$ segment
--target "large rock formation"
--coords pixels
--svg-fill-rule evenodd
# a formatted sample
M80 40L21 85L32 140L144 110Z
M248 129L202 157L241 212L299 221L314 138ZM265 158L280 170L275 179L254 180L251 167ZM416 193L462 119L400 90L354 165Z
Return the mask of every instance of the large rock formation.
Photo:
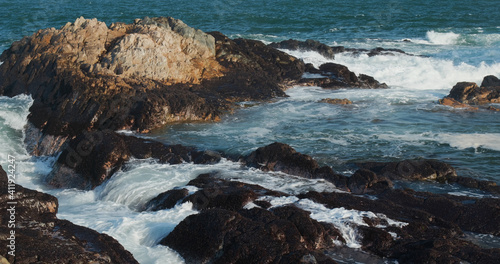
M301 78L305 65L297 59L257 41L245 40L231 40L219 33L207 34L189 27L182 22L172 18L152 18L138 19L131 24L115 23L108 27L104 22L79 18L73 23L69 23L60 29L51 28L40 31L15 43L0 56L0 94L10 96L25 93L31 94L34 99L29 118L30 125L27 149L38 155L54 154L68 139L76 137L84 131L130 129L144 132L171 122L194 120L217 120L221 114L232 108L234 101L261 100L284 95L283 88Z
M131 253L126 250L114 239L109 236L84 227L75 225L68 221L57 219L58 201L53 196L28 189L14 183L12 178L8 178L6 173L0 165L0 208L3 212L0 218L0 255L5 256L10 263L120 263L138 263L133 257Z
M495 103L500 103L500 81L496 76L488 75L490 76L485 76L480 87L476 83L470 82L460 82L455 85L451 90L448 96L440 100L439 99L440 104L451 106L457 108L465 108L475 110L479 109L477 107L473 107L470 105L481 105Z

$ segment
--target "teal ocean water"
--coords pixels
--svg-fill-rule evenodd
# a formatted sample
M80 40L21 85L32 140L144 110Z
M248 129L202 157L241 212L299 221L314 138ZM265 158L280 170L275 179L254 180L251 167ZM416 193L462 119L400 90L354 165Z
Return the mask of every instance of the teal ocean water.
M177 143L221 151L233 155L247 154L258 147L277 141L286 143L344 174L352 174L356 161L389 161L413 158L433 158L452 164L461 175L500 182L500 113L491 111L468 112L438 105L437 100L447 95L455 83L462 81L480 82L485 75L500 75L500 6L496 1L480 0L434 1L420 0L376 1L277 0L153 1L10 1L0 0L0 51L7 49L13 42L42 28L53 27L58 28L79 17L96 18L109 24L113 22L131 22L138 17L171 16L182 20L189 25L207 31L219 31L233 38L242 37L271 42L293 38L299 40L314 39L330 45L341 45L351 48L397 48L419 56L387 55L371 57L346 53L337 55L334 62L346 65L354 72L368 74L389 85L389 90L326 90L316 87L297 87L287 90L288 97L265 103L245 103L241 109L215 123L178 124L144 135L167 143ZM31 158L23 148L23 128L31 101L29 95L12 98L0 97L0 163L5 164L9 154L18 156L21 173L20 182L27 187L46 191L58 197L60 202L59 216L111 235L120 241L142 263L178 263L183 261L173 250L155 244L188 215L196 213L187 203L173 209L152 213L140 213L136 210L149 199L166 190L184 185L200 173L217 170L224 177L250 182L293 194L314 190L330 190L334 187L319 181L290 178L243 168L237 163L228 160L216 165L161 165L152 160L134 160L104 185L92 191L49 189L42 180L50 170L54 157ZM411 186L418 189L462 195L480 196L484 194L450 185L438 185L421 183ZM314 52L285 51L317 66L329 60ZM354 104L346 107L318 103L322 98L348 98ZM355 249L358 245L354 235L349 245ZM331 212L331 219L338 218L338 213ZM341 228L350 228L348 223Z

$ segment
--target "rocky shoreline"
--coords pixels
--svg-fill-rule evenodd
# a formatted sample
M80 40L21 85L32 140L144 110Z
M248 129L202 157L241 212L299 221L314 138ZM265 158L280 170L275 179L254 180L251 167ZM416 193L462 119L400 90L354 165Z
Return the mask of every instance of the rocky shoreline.
M389 88L370 76L351 72L345 65L326 63L317 68L277 49L303 49L316 51L332 59L339 52L367 53L371 56L404 51L379 48L371 50L352 50L342 47L331 47L315 41L288 41L266 45L259 41L244 39L230 39L219 32L205 33L187 26L180 20L160 17L139 19L130 24L116 23L109 26L102 22L81 18L58 29L44 29L15 43L0 56L0 95L30 94L34 99L26 129L26 147L32 155L59 155L46 184L59 188L94 189L110 178L129 160L153 158L160 163L177 164L181 163L214 164L227 157L222 153L179 145L168 145L114 132L123 129L144 133L175 122L214 121L237 107L236 101L263 101L286 96L284 90L293 85L308 85L331 89L349 88L358 89ZM381 259L410 263L452 263L465 261L471 263L495 263L500 257L500 249L483 248L464 238L464 231L500 236L500 204L498 198L470 198L395 188L394 183L400 181L427 181L460 185L500 196L500 187L496 183L459 176L451 165L435 160L404 160L396 162L368 162L356 164L357 170L350 176L343 175L282 143L276 143L260 148L238 160L243 166L311 179L322 179L335 185L340 192L308 192L297 196L295 202L275 207L271 200L291 195L255 185L218 178L216 173L202 174L187 184L199 189L191 194L185 189L173 189L159 195L144 206L144 210L154 211L167 209L189 201L199 213L188 217L159 242L179 252L187 263L335 263L332 256L335 249L345 248L347 237L333 224L313 218L305 205L311 201L332 210L340 208L373 212L375 216L363 218L364 223L354 227L361 238L361 249ZM0 254L13 263L88 263L137 263L131 254L111 237L57 218L57 198L17 186L16 200L23 205L18 224L20 252L16 259L8 258L4 238ZM458 83L440 103L446 105L466 107L500 102L500 82L495 76L486 76L480 87L471 83ZM8 197L6 172L0 169L4 212ZM8 236L5 215L2 219L2 238ZM330 99L326 103L350 104L346 100ZM59 245L58 252L46 249ZM306 73L315 77L304 78Z

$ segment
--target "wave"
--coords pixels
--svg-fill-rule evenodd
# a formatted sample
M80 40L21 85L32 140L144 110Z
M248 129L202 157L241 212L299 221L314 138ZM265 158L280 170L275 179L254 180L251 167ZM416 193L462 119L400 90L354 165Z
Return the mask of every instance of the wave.
M426 39L403 39L409 41L414 43L426 45L446 45L469 46L492 46L500 44L500 34L495 33L489 34L485 34L483 29L479 30L475 30L478 32L470 33L460 33L462 34L451 32L438 32L433 30L426 32Z
M354 56L350 53L345 53L337 54L334 61L327 59L318 53L313 51L297 51L283 50L294 56L302 59L307 63L311 63L317 67L324 63L329 62L339 63L344 65L357 74L361 73L371 75L380 82L384 82L391 87L406 88L420 90L438 90L443 89L450 90L457 82L466 81L471 81L480 84L485 75L490 75L500 76L500 63L494 63L488 64L483 62L476 66L466 63L461 63L457 64L450 59L415 56L410 56L402 54L386 55L381 55L370 57L365 54Z
M452 147L460 149L475 148L473 149L481 148L492 149L490 150L500 151L500 133L486 133L482 134L476 133L471 134L457 133L441 133L436 136L436 138L439 142L448 144Z

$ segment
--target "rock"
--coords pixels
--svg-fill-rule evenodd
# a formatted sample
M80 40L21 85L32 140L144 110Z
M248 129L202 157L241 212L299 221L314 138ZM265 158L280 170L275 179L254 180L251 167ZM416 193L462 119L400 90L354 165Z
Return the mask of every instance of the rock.
M336 104L345 105L352 104L352 101L349 100L345 98L344 99L340 99L334 98L335 99L330 98L326 98L319 101L319 102L323 103Z
M407 53L400 49L389 48L389 49L378 47L376 48L372 49L368 52L368 56L371 57L379 55L394 55L394 53L403 54L413 56L413 55Z
M0 166L0 207L3 212L0 223L0 235L4 238L0 242L0 255L5 256L10 263L132 263L138 263L133 257L131 253L124 249L116 240L105 234L101 234L93 230L73 224L69 221L57 219L58 202L56 198L50 195L24 188L19 185L8 183L5 171ZM10 244L9 236L15 236L15 257L7 253L13 249L8 248ZM15 211L15 229L9 227L9 223L12 219L8 213L13 207ZM12 197L8 191L8 187L15 191ZM15 202L15 205L9 205L8 202Z
M491 111L494 111L499 112L500 110L500 108L492 107L494 106L489 106L487 109Z
M413 181L417 180L422 181L436 181L440 183L457 183L465 187L477 189L497 194L500 194L500 187L495 182L475 179L469 177L457 176L455 169L448 164L437 160L422 159L420 160L405 160L398 162L372 162L358 163L357 165L362 168L370 170L377 174L377 176L387 178L391 180L409 180Z
M80 18L59 29L45 29L12 44L10 48L2 53L0 60L4 62L0 67L0 94L10 96L26 93L31 95L34 100L28 119L32 127L31 131L36 135L30 144L32 154L51 155L61 150L67 140L77 137L86 131L126 129L145 132L172 122L185 121L217 121L220 115L235 107L234 101L265 100L278 96L285 96L283 89L300 79L304 70L304 62L254 40L231 40L219 33L207 34L187 26L179 20L161 17L140 19L131 24L115 23L108 27L104 22Z
M465 107L468 105L480 105L492 103L500 103L500 81L494 76L485 76L480 87L478 87L476 83L468 82L460 82L455 85L450 92L449 95L442 99L439 103L449 105L456 107Z
M500 86L500 81L497 77L492 75L489 75L484 77L482 82L480 86L483 87L493 87Z
M462 103L456 100L456 99L446 97L444 98L439 100L439 103L442 105L449 106L455 108L462 108L473 111L477 111L479 109L476 107L474 107L464 103Z
M111 131L96 131L82 134L69 142L63 150L52 170L46 179L49 184L59 188L63 187L68 188L92 189L100 185L122 167L122 165L132 157L140 159L153 158L162 163L177 164L184 162L193 162L197 164L210 164L219 162L221 158L220 154L210 151L199 151L192 148L179 145L165 145L159 142L137 138L132 136L124 136Z
M350 88L354 87L359 88L387 88L386 84L382 84L377 81L372 77L367 75L361 74L358 76L353 72L350 71L346 66L334 63L326 63L321 65L319 69L323 76L327 77L327 79L323 78L316 78L302 79L301 82L306 83L311 83L319 86L323 88L335 89L344 88Z
M293 50L313 51L317 52L323 56L328 59L334 59L336 53L339 53L339 49L335 49L331 47L317 41L311 40L309 39L305 41L301 41L291 39L283 41L276 43L272 43L268 45L274 48Z
M183 202L189 201L193 203L194 208L198 210L203 210L211 208L218 208L236 211L241 209L250 202L254 202L258 198L264 196L275 196L279 197L288 195L284 193L270 190L262 187L258 185L242 183L243 182L225 180L216 177L216 173L209 174L201 174L195 179L189 182L188 185L194 186L200 188L200 190L189 196L184 199Z
M164 192L160 194L156 197L151 200L145 205L143 210L152 211L157 211L165 209L170 209L174 207L177 203L187 196L188 196L189 193L187 189L183 188L184 189L173 189L166 192Z
M334 172L330 167L326 166L320 167L318 163L310 156L299 153L294 149L288 145L276 142L267 146L259 148L246 157L245 160L246 166L255 167L265 171L279 171L293 175L307 178L324 179L333 183L337 188L348 191L348 177ZM364 189L374 187L381 188L383 184L379 185L374 182L370 182L369 187L367 187L365 182L361 182L359 188ZM356 181L350 180L351 188L357 188L359 187L354 187ZM389 187L392 184L387 183Z
M376 193L384 191L393 187L393 183L388 179L384 177L379 178L375 173L369 170L364 169L360 169L355 172L348 180L348 187L350 191L354 194Z
M343 193L323 193L311 192L297 196L302 199L306 198L323 204L329 208L343 207L349 209L368 211L385 214L391 219L405 222L409 224L400 228L393 226L381 229L376 226L365 227L359 226L358 231L363 235L362 243L364 249L386 258L395 259L399 262L407 262L419 259L418 261L429 262L443 261L448 262L465 262L478 263L478 259L489 263L500 256L500 249L486 249L478 247L471 242L463 239L461 230L489 234L497 234L500 230L497 218L500 207L497 199L487 198L480 199L428 193L409 190L388 190L380 194L374 199ZM392 237L388 232L396 233L397 237Z
M321 224L309 217L309 213L295 207L287 206L278 208L273 211L256 208L236 212L222 209L209 209L188 217L184 220L166 237L160 243L169 247L180 253L188 263L285 263L291 258L290 254L294 252L301 252L298 259L309 259L314 260L314 250L331 247L333 243L328 233ZM296 255L293 259L297 259Z
M420 160L405 160L398 162L374 162L358 163L357 165L362 168L370 170L374 172L379 176L383 176L392 180L432 180L440 182L451 181L456 181L457 174L454 168L446 163L435 160L424 159Z
M250 154L245 160L247 166L256 167L265 171L281 171L288 174L309 178L312 178L315 172L319 167L317 162L309 156L299 153L294 149L288 145L276 142L267 146L259 148Z

